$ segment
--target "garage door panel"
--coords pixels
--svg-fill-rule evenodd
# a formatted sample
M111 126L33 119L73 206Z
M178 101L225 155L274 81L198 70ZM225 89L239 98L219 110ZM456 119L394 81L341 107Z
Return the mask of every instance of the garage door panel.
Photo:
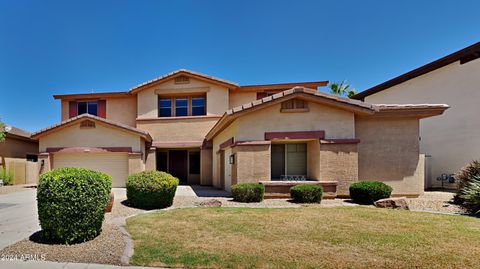
M106 173L112 177L112 187L124 187L127 175L128 175L128 153L56 153L53 157L53 167L56 168L70 167L81 168L86 168Z

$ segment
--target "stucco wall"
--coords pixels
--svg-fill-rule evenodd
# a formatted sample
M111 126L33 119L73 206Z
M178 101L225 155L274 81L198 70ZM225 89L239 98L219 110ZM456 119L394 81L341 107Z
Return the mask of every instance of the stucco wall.
M382 181L393 187L393 194L423 194L424 178L423 164L419 154L419 123L418 119L410 118L399 119L387 118L371 118L357 117L356 126L356 133L361 142L358 145L358 176L359 180L371 180Z
M148 132L152 137L154 141L160 141L164 142L169 141L204 141L205 136L218 120L218 116L213 118L200 118L178 119L170 118L172 119L165 119L147 120L149 121L141 120L137 121L137 128Z
M201 155L200 159L201 163L200 185L212 185L212 181L213 171L212 169L213 165L213 153L211 148L207 149L202 149L201 151Z
M190 84L175 84L173 79L165 82L159 85L155 85L141 91L137 95L138 115L137 113L138 118L158 118L158 94L163 94L167 95L171 94L180 95L183 93L186 95L193 93L200 93L204 92L206 95L207 101L206 109L208 115L221 115L228 109L229 101L229 96L228 89L213 84L209 84L201 81L190 78Z
M480 124L478 120L480 109L478 102L480 95L479 87L480 83L480 58L462 65L458 61L449 65L367 97L366 101L372 103L445 103L451 107L441 116L421 120L420 129L421 140L420 145L420 151L427 155L431 155L431 178L426 180L434 187L441 184L435 179L443 173L454 173L472 160L480 158L480 140L478 136L480 129Z
M230 92L229 101L229 109L248 103L256 100L257 93L255 92L246 92L236 91L232 91Z
M134 96L127 98L110 98L106 100L106 118L109 120L120 123L135 127L136 122L137 106L136 98Z
M132 151L145 152L141 145L141 138L137 135L114 129L106 125L96 122L96 128L80 128L80 122L76 123L76 124L39 138L39 148L40 152L45 152L47 147L132 147Z
M0 157L22 158L26 158L26 153L34 153L32 154L38 153L38 142L31 142L18 139L10 137L7 137L4 142L0 142Z
M69 119L69 101L63 100L61 102L61 121L65 121L65 120Z
M238 119L239 131L237 135L237 140L241 141L258 140L264 140L264 133L278 131L313 131L324 130L326 133L326 138L355 138L354 119L354 113L330 107L308 102L309 112L301 113L280 113L281 104L265 108L257 112L248 114Z

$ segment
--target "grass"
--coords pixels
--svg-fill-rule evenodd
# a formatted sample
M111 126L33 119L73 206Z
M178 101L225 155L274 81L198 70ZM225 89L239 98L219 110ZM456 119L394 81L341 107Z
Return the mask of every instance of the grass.
M323 208L315 207L304 207L295 209L204 208L182 209L140 215L128 220L127 227L134 240L135 250L131 263L136 265L199 268L470 268L479 267L478 258L480 251L480 219L461 216L453 216L362 207Z

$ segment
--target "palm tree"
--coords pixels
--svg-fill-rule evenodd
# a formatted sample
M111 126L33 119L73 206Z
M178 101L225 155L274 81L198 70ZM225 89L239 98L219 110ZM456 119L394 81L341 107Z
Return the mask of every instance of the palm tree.
M329 84L330 90L331 93L337 95L342 96L346 96L350 98L356 94L357 93L355 89L350 87L352 86L348 84L347 84L345 80L340 81L342 82L331 83Z

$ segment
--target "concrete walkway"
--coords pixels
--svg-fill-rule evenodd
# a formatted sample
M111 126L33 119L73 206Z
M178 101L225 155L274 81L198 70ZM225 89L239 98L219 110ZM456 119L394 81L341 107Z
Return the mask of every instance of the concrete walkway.
M101 264L96 264L74 263L63 263L44 261L0 261L0 269L42 269L46 268L51 269L108 269L119 269L124 268L133 269L160 268L158 267L148 267L126 266L107 265Z
M18 241L28 237L32 234L40 229L37 212L36 201L36 189L29 189L29 190L0 195L0 249L1 249Z

